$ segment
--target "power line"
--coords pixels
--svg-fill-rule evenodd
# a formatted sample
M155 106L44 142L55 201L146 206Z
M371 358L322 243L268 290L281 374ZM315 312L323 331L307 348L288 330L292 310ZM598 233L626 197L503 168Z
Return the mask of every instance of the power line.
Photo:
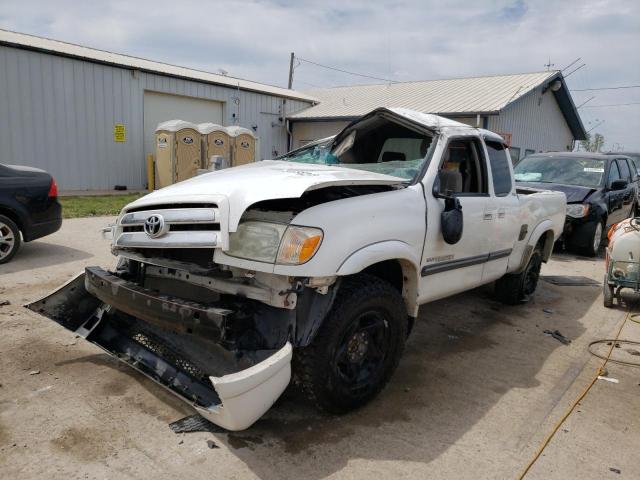
M586 63L584 63L582 64L565 75L562 76L566 79L569 76L571 75L585 66L586 66Z
M297 60L304 62L320 67L352 75L381 81L393 83L397 83L396 80L387 79L370 75L363 74L349 71L330 66L321 64L296 56Z
M572 62L566 66L562 68L561 67L561 71L563 71L567 69L576 63L581 60L581 57L579 57Z
M628 103L611 104L599 105L593 105L581 107L584 108L591 108L610 107L624 106L635 105L640 105L640 102L632 102Z
M606 90L627 89L636 88L640 88L640 85L628 85L630 86L626 86L604 87L593 88L575 89L571 89L571 91L576 92L581 91L585 91Z

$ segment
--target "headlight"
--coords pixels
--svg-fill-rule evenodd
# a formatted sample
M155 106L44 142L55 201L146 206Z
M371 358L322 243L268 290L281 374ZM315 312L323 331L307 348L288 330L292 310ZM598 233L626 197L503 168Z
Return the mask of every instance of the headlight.
M321 230L310 227L289 226L282 224L254 221L247 221L240 224L236 232L229 235L230 246L226 254L231 256L260 262L296 265L304 263L311 259L320 245L323 235Z
M274 263L277 255L281 238L288 226L281 224L252 221L247 221L240 224L236 232L230 234L229 241L229 249L226 253L231 256L268 263Z
M589 204L567 204L566 214L574 218L581 218L586 216L589 212Z

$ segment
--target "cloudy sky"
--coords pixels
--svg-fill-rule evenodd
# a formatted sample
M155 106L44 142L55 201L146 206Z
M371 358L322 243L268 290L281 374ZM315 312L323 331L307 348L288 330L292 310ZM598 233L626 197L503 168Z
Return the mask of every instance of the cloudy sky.
M97 48L214 72L224 68L230 75L282 86L286 86L290 51L303 59L377 77L399 81L541 71L549 60L559 70L581 57L565 74L581 64L587 64L567 79L577 105L595 96L579 110L587 130L603 122L592 131L605 134L606 148L640 149L640 88L582 91L595 88L640 85L640 2L607 0L522 0L438 1L416 0L382 2L361 0L182 1L116 0L106 1L0 0L0 28L38 35ZM294 87L300 90L374 81L330 70L300 61L295 71Z

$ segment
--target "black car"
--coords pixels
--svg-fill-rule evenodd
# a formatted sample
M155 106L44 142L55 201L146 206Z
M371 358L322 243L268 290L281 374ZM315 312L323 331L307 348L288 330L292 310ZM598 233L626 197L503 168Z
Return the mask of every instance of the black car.
M622 155L610 155L576 152L535 154L526 157L513 168L517 185L565 192L567 199L567 215L562 239L568 247L585 255L592 256L596 255L600 245L603 233L612 225L634 215L638 206L638 176L631 159Z
M35 168L0 164L0 264L5 263L12 259L23 241L28 242L52 233L58 230L62 224L61 206L57 199L57 186L53 177L45 171Z

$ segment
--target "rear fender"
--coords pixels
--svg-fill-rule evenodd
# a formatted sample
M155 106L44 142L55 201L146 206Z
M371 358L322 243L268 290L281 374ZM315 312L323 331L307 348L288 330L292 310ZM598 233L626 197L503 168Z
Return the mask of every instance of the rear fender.
M547 219L538 224L529 237L525 246L521 261L517 269L510 273L520 273L525 269L538 242L542 239L544 240L542 255L543 262L548 262L552 252L555 239L553 228L553 223L551 220Z

